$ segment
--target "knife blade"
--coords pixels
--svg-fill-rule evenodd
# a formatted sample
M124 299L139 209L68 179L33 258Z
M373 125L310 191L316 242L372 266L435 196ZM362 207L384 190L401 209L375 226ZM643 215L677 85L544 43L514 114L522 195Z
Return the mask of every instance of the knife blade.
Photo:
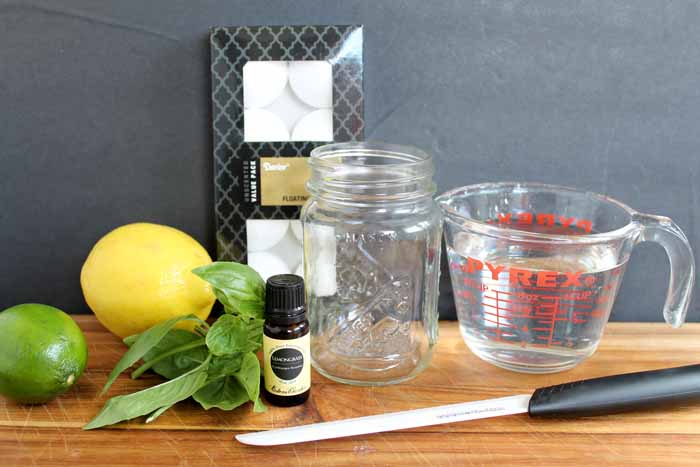
M676 368L639 372L571 382L537 389L531 395L527 394L390 413L237 435L236 439L241 443L262 446L288 444L352 436L508 415L527 413L532 417L561 417L598 415L686 402L700 401L700 364Z
M520 395L496 399L456 404L427 408L334 421L239 435L235 438L242 443L262 446L297 443L318 440L411 428L461 421L473 420L483 418L527 412L530 395Z

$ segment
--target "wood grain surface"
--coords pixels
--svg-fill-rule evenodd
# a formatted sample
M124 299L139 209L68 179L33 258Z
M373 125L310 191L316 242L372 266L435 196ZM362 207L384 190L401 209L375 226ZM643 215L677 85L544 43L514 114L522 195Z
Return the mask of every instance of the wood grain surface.
M676 330L662 324L610 323L597 353L577 368L564 373L536 376L512 373L484 363L468 351L454 322L442 322L440 340L430 368L415 379L402 385L379 388L361 388L336 384L314 373L311 399L303 406L289 408L271 408L264 414L254 414L250 406L227 412L214 409L207 411L188 401L179 404L148 426L138 420L105 429L84 432L80 428L98 412L106 399L98 396L107 376L126 347L88 315L75 317L86 333L90 353L88 370L73 390L46 405L22 406L0 397L0 465L25 466L128 465L162 466L257 465L501 465L554 466L566 465L700 465L700 406L573 420L538 420L519 415L274 448L245 447L234 440L232 435L245 432L530 392L533 388L589 377L691 364L700 361L700 324L690 324ZM124 374L110 389L109 396L135 391L161 381L155 374L134 381Z

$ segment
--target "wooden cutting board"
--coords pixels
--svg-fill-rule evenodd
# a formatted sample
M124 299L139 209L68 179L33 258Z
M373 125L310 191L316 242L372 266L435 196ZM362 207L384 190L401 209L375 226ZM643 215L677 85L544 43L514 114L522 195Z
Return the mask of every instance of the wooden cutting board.
M569 465L700 465L700 406L573 420L539 420L520 415L298 445L267 448L244 446L233 439L233 434L267 429L531 392L533 388L584 378L676 366L700 362L700 324L690 324L675 330L663 324L610 323L599 349L591 359L571 371L552 375L532 376L505 371L479 360L466 349L455 322L440 323L440 339L431 367L415 379L401 385L379 388L359 388L334 383L314 373L311 399L304 405L292 408L271 408L264 414L254 414L249 405L230 412L214 409L207 412L189 401L178 404L152 424L144 425L140 420L105 429L83 432L80 427L96 414L106 399L98 397L108 374L126 348L90 316L80 316L75 318L86 334L90 352L88 369L75 388L47 405L23 406L0 397L0 465L30 466L129 465L159 466L264 465L500 465L554 466ZM110 389L109 396L131 392L157 383L161 378L150 374L134 382L125 374Z

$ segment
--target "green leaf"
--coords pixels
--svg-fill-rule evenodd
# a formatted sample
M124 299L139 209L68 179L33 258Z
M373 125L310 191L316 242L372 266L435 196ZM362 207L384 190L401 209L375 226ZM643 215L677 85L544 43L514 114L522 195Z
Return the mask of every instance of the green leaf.
M126 337L123 339L123 343L127 345L129 347L131 347L136 340L138 339L139 335L140 334L134 334L136 335L131 335Z
M185 320L202 321L194 315L186 315L188 316L177 317L157 324L142 333L134 340L129 349L120 360L110 374L106 383L102 390L101 395L104 395L113 382L121 373L139 360L151 349L158 344L173 327L178 323ZM132 342L131 336L124 340Z
M260 367L256 355L250 352L241 356L240 354L222 357L213 357L209 369L209 383L193 396L206 410L215 407L225 410L231 410L250 400L254 402L254 412L261 412L267 409L259 398L260 384Z
M208 358L202 364L190 371L174 379L144 390L131 394L114 397L108 400L98 415L82 428L87 430L113 424L157 411L164 407L170 406L191 396L206 384L209 359Z
M233 376L245 389L249 399L254 402L254 412L263 412L267 409L260 399L260 366L257 358L254 353L247 353L243 358L240 370Z
M230 306L224 305L224 313L229 314L239 315L245 317L257 317L261 318L264 314L264 302L250 301L240 302L234 306Z
M241 367L243 359L243 354L239 353L225 356L213 356L210 362L208 369L209 379L212 380L223 377L231 376L239 371Z
M263 328L265 319L250 319L246 324L248 337L247 339L248 347L243 351L250 352L255 352L261 348L262 344Z
M231 410L247 402L249 399L247 392L243 386L233 377L223 377L212 381L195 393L193 397L204 409L208 410L214 407L224 410Z
M255 402L259 398L260 384L260 366L257 356L253 353L248 353L244 355L240 370L235 374L233 375L245 389L250 400Z
M171 329L161 341L144 355L144 365L132 373L132 378L138 377L143 372L142 368L150 368L165 378L172 379L181 375L201 364L207 357L209 353L205 345L205 339L196 334L180 329Z
M249 266L233 262L214 262L195 269L192 272L213 286L216 297L223 305L227 313L233 312L243 316L259 318L263 317L265 290L265 283L259 274Z
M161 415L166 411L172 407L172 405L167 405L160 408L155 411L150 415L149 415L145 421L146 424L150 423L154 421Z
M260 397L259 397L254 401L254 405L253 410L257 413L266 412L267 408L262 401Z
M217 356L228 355L238 352L241 352L248 347L248 329L244 320L238 316L228 315L222 315L211 327L206 336L206 344L212 354Z

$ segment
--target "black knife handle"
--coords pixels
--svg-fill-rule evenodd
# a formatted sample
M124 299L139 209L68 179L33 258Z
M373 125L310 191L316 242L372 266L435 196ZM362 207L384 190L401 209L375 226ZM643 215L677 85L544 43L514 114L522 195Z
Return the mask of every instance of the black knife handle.
M531 417L566 417L599 415L660 406L692 401L700 401L700 364L673 368L617 375L578 381L536 389L530 400L528 411Z

